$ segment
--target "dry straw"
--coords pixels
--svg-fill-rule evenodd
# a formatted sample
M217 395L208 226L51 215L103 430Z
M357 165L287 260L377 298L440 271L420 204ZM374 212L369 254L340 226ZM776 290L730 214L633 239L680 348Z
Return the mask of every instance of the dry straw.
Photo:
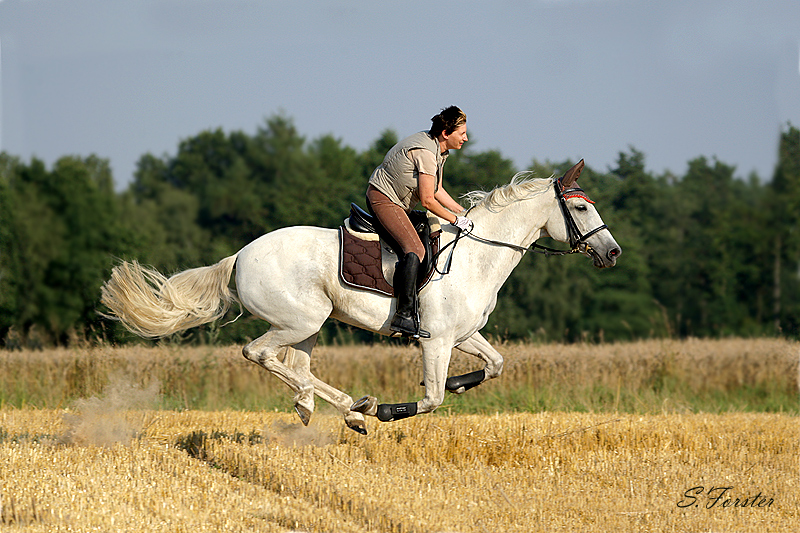
M337 416L318 416L307 429L282 413L198 412L147 412L150 422L129 445L100 446L62 443L57 437L68 430L61 411L3 409L0 414L3 436L0 446L0 528L30 531L170 531L444 532L631 531L795 531L800 518L797 419L787 415L743 414L709 415L615 415L559 413L453 416L431 415L373 427L367 438L343 428ZM731 487L719 502L708 497L712 487ZM731 503L737 498L758 503L745 507ZM695 494L698 506L679 507ZM143 413L127 412L118 415L139 420Z

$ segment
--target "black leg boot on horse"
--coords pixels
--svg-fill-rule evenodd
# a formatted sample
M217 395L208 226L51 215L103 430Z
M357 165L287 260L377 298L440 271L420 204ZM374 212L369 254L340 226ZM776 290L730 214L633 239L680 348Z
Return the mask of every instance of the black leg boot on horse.
M397 309L390 326L391 330L406 337L416 338L430 338L430 333L420 328L418 309L417 280L420 266L420 258L414 253L407 253L398 263L393 279L394 291L397 298Z

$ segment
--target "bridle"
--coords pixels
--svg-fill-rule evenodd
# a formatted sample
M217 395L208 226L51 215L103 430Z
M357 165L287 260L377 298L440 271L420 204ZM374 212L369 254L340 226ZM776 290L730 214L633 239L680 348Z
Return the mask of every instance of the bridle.
M568 209L566 203L567 198L579 196L591 202L581 187L574 187L566 189L562 189L561 179L556 179L554 183L556 194L567 229L571 250L567 251L562 254L586 251L589 247L586 241L592 236L601 231L607 229L607 225L603 224L584 234L580 232L575 221ZM547 250L548 249L535 243L532 246ZM584 250L579 249L583 246Z
M486 244L506 247L522 253L531 251L549 256L557 256L578 253L588 253L592 251L587 241L590 237L607 228L605 223L584 234L579 229L566 204L568 198L579 196L591 202L582 188L576 186L564 189L561 182L562 177L553 180L555 192L565 224L570 246L570 250L560 250L541 245L535 242L527 247L480 237L474 234L472 228L466 231L460 229L454 240L441 248L434 258L434 267L439 274L449 274L450 267L449 260L444 273L438 270L436 258L447 248L452 245L454 250L459 240L465 236ZM472 207L465 213L468 214Z

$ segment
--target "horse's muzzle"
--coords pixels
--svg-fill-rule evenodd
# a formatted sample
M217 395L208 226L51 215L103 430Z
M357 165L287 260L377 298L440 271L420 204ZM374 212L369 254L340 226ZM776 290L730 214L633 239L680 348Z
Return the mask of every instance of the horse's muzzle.
M607 268L615 266L617 258L620 256L622 252L620 246L614 246L609 249L603 257L598 251L588 245L586 250L593 261L593 265L598 268Z

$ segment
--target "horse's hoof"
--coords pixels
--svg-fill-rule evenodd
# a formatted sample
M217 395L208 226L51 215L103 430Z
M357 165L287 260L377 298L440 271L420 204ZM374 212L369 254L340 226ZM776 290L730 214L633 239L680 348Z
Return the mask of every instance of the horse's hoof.
M367 431L366 426L363 422L357 422L352 424L348 423L347 426L354 431L360 434L361 435L367 435Z
M295 404L295 410L302 422L306 426L308 426L312 413L313 412L299 404Z
M378 402L377 398L370 396L365 396L354 402L350 409L352 411L361 413L365 415L371 416L375 416L377 413L377 408Z

